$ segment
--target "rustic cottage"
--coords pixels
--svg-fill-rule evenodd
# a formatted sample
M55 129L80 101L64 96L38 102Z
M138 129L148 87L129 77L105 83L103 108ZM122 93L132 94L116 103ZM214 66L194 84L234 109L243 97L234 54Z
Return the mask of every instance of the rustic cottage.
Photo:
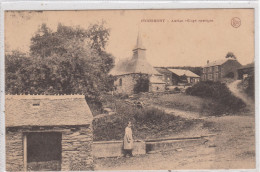
M164 91L165 89L165 82L161 79L162 75L153 67L149 64L146 58L146 50L142 44L141 38L138 34L137 43L133 51L133 55L131 59L124 60L118 63L110 72L111 75L115 76L114 86L114 90L116 93L131 94L135 93L138 89L138 88L135 87L142 87L138 90L144 92L153 91Z
M46 95L6 95L5 104L6 128L6 171L59 171L93 170L92 145L93 140L92 123L92 114L87 104L83 95L62 95L58 96Z
M156 67L156 69L159 73L163 74L163 80L165 81L167 86L170 86L182 84L191 84L196 83L200 81L200 76L194 73L189 70L179 69L175 69L163 67Z
M201 77L202 80L204 81L209 80L216 81L220 81L224 79L225 78L229 78L236 79L237 77L237 69L241 67L242 66L236 59L229 57L231 58L227 58L211 62L207 61L207 66L206 64L203 68L203 73Z
M163 77L162 77L164 82L166 83L166 86L170 86L174 85L173 80L173 73L170 71L165 67L155 67L155 68L159 73L163 75Z
M172 72L173 76L172 74L172 79L173 85L184 84L192 84L196 83L200 81L200 76L198 76L198 75L194 73L189 70L179 69L169 69L171 68L167 69L171 72Z

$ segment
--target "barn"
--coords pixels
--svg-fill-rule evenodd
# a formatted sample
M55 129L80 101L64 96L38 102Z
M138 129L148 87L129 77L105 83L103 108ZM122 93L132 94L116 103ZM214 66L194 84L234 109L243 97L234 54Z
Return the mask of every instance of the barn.
M85 95L6 95L5 101L6 147L6 171L62 171L93 170L92 145L93 141L92 120L93 116L85 99Z

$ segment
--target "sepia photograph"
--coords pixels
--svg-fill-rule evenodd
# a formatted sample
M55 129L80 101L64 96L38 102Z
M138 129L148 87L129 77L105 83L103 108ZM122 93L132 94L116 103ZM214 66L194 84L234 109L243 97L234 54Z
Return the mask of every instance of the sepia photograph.
M210 170L233 169L256 169L255 70L255 8L230 8L228 9L145 9L133 10L120 9L110 10L37 10L9 10L4 12L5 108L5 161L6 171L85 171L108 170Z

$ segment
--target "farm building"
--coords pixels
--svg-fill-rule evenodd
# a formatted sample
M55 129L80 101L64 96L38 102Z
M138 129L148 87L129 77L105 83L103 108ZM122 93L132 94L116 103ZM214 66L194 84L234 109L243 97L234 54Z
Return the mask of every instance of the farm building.
M230 78L237 79L237 69L241 67L242 66L236 59L232 58L224 58L226 59L222 59L215 61L211 62L207 61L207 66L206 64L203 68L203 73L201 77L202 80L204 81L209 80L216 81L220 81L224 79L225 78Z
M196 83L200 81L200 76L198 76L198 75L194 73L189 70L179 69L167 69L172 72L173 76L172 78L174 85L177 85L182 83L186 84L185 83L191 84Z
M58 96L46 95L6 95L5 104L6 128L6 167L7 171L60 171L93 170L92 145L93 141L92 122L93 117L83 95L62 95Z
M156 70L163 75L163 80L165 81L166 85L166 86L170 86L174 85L173 82L173 73L170 71L165 67L155 67Z
M250 63L250 64L245 65L239 68L238 71L238 79L244 79L250 76L254 75L254 63Z
M164 78L163 78L166 83L167 86L169 86L181 84L192 84L200 81L200 76L194 73L189 70L179 69L165 68L161 67L157 67L156 70L160 73L164 75Z
M115 77L114 85L114 89L115 93L130 94L136 93L137 90L142 91L140 92L158 91L160 92L165 90L165 82L161 79L162 75L155 68L149 64L146 58L146 50L142 44L141 38L138 34L137 43L133 51L133 55L131 59L124 60L118 63L109 73ZM141 81L142 83L143 84L138 85ZM135 87L142 87L141 89L137 88Z

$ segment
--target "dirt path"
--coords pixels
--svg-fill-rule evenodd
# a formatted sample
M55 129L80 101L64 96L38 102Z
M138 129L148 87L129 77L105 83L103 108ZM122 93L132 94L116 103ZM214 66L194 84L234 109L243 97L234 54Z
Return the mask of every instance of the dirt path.
M173 115L182 117L188 119L204 119L208 117L201 117L199 113L187 111L182 110L174 108L168 108L154 105L152 106L155 107L159 109L164 110L167 114L171 114Z
M142 155L131 158L125 158L121 157L117 158L110 158L96 159L96 170L166 170L171 169L175 170L186 169L246 169L255 168L255 162L254 125L254 117L250 116L226 116L222 117L205 119L204 128L212 133L216 133L217 135L211 138L207 144L198 146L185 148L180 151L175 150L158 152L159 153Z
M237 80L233 82L229 84L228 83L228 87L233 94L244 101L247 105L248 106L251 108L255 107L254 106L254 101L244 93L238 89L238 84L242 82L241 80Z
M215 134L215 136L211 137L207 143L202 145L184 148L180 152L180 150L163 151L151 154L142 155L131 158L125 158L121 157L115 158L109 158L95 159L96 166L95 170L170 170L168 169L177 170L216 169L253 169L256 167L255 160L255 125L254 106L254 102L243 93L241 93L237 87L240 81L236 81L228 85L228 86L234 95L242 99L247 105L249 111L243 112L233 116L211 117L201 118L199 113L185 111L169 108L162 108L168 113L188 119L196 119L200 118L203 122L185 133L181 133L180 137L187 136L187 135L194 136L198 134L204 135L211 134Z

